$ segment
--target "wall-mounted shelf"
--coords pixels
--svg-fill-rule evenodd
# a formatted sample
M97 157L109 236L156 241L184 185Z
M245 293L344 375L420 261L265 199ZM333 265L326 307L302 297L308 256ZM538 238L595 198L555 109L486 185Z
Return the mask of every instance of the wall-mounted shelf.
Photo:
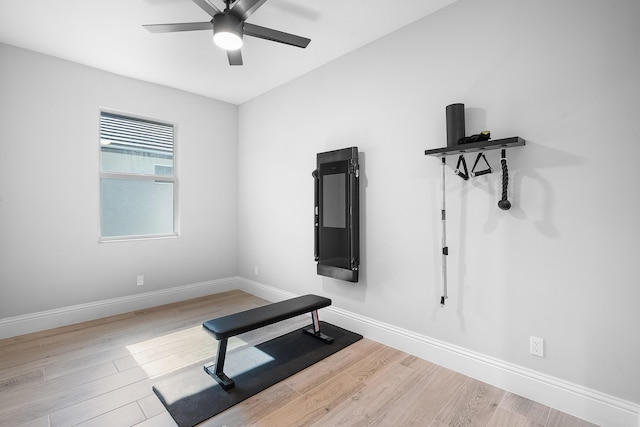
M490 150L513 147L525 145L525 140L519 137L512 137L508 138L484 141L459 145L452 147L447 147L436 149L425 150L425 155L440 157L443 157L449 155L461 154L486 150Z

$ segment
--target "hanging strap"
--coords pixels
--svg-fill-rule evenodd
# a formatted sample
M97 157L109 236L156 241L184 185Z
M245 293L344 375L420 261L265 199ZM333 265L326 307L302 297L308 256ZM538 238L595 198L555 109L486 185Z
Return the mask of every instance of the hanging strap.
M469 174L464 156L465 155L461 154L458 159L458 160L455 171L454 172L456 175L460 177L464 180L468 180L469 178ZM461 165L462 165L463 169L463 171L459 170Z
M486 174L492 173L492 171L491 167L488 162L484 153L485 152L480 152L477 157L475 161L471 172L471 176L473 177L480 176ZM476 172L475 170L478 163L481 158L485 160L484 161L487 167L487 169L479 171Z

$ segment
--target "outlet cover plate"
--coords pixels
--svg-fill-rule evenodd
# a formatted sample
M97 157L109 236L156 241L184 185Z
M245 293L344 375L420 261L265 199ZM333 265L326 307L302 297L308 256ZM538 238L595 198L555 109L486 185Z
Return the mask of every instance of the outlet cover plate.
M530 353L537 356L542 357L544 357L544 340L541 338L533 336L530 336Z

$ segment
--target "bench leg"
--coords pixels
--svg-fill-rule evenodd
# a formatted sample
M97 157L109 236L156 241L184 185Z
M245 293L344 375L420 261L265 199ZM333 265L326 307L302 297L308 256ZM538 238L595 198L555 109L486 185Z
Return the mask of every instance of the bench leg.
M234 381L227 376L223 372L226 355L227 345L228 339L226 338L219 341L217 356L215 364L215 370L212 370L213 366L210 364L204 366L204 370L212 377L217 381L224 390L228 390L234 387L235 385Z
M312 323L309 327L303 329L304 332L313 336L328 344L333 342L333 338L325 334L320 331L320 324L317 310L311 311Z

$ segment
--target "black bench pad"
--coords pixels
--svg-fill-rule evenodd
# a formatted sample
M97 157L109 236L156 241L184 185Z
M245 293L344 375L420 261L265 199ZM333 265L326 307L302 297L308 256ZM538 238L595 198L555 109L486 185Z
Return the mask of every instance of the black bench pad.
M265 326L303 314L305 314L331 305L331 300L327 298L315 295L309 294L256 308L210 320L203 323L203 327L218 340L224 339Z

